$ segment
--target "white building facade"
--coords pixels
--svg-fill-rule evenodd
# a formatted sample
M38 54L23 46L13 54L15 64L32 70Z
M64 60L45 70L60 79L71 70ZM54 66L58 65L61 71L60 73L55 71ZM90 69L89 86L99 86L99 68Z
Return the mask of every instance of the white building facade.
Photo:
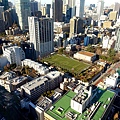
M119 74L117 73L114 74L106 78L105 83L107 87L111 87L115 88L119 79L118 80Z
M71 108L76 111L80 113L84 113L83 112L86 107L86 105L87 107L90 102L92 98L92 89L90 86L89 91L87 90L86 89L78 93L71 101Z
M42 94L45 92L50 91L48 90L52 90L59 86L59 85L62 81L62 76L60 72L58 71L53 71L51 72L46 75L35 79L30 82L29 82L26 84L22 86L21 87L22 91L22 95L24 95L29 98L33 100L37 98Z
M74 58L80 60L82 60L90 62L94 62L96 59L96 54L90 52L82 51L84 52L80 51L82 52L76 52L78 53L74 54Z
M76 0L76 17L78 17L83 18L84 12L84 8L85 0Z
M29 27L30 38L30 42L33 43L35 52L35 56L36 58L41 57L47 56L48 55L53 52L54 49L53 44L53 19L49 18L42 18L38 19L37 17L28 17Z
M37 73L41 73L39 74L44 75L48 73L49 71L49 70L46 66L42 66L44 65L37 63L39 62L35 62L29 59L26 59L22 61L22 66L29 66L29 67L34 69L35 70L39 72Z
M99 20L101 15L103 14L104 2L103 0L99 0L98 3L97 8L98 20Z
M21 65L21 61L25 59L25 54L21 47L15 46L11 47L9 47L4 49L3 54L3 56L6 56L10 64L12 64Z

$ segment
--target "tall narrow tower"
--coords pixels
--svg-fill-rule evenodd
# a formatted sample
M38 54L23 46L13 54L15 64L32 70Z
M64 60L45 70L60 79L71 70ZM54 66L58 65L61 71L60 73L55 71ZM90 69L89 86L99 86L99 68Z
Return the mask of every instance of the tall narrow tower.
M39 57L43 57L49 55L52 51L53 53L53 19L49 18L39 18L39 19L36 17L28 17L29 27L30 38L30 42L33 43L35 52L34 51L34 55L37 59Z
M103 14L104 5L104 1L103 0L99 0L98 3L97 9L98 19L99 20L101 15Z
M9 8L8 1L9 0L0 0L0 1L2 5L3 7L4 5L4 10L7 10Z
M63 12L62 14L63 10L63 1L61 0L53 0L52 3L52 10L51 11L53 12L53 16L54 22L62 22L63 20Z
M83 18L84 12L84 8L85 0L76 0L76 17L78 17Z
M18 19L21 30L27 30L28 28L28 16L30 16L30 1L28 0L16 0L15 4L16 10L17 16L18 14Z

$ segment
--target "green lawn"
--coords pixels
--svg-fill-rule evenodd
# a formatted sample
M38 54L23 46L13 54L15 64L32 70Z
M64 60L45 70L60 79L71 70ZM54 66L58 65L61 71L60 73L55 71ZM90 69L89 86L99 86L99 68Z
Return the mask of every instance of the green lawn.
M90 65L81 61L78 61L68 57L56 54L54 55L50 56L52 57L44 58L43 61L49 63L54 66L62 68L63 70L67 70L68 72L75 73L79 73L85 69L90 66Z
M108 101L108 98L111 98L112 99L115 94L115 93L112 92L108 90L104 90L99 88L97 89L97 93L100 89L101 92L97 94L91 102L91 104L98 102L101 102L101 104L95 113L92 117L92 120L99 120L102 116L106 109L102 106L107 105L108 106L109 105L111 101ZM83 119L81 120L85 120L84 116L86 115L84 114L90 114L86 112L88 111L87 110L83 112L83 115L82 113L79 117L78 116L79 120Z
M72 91L70 91L65 95L58 101L54 104L53 103L54 109L52 110L48 110L47 113L48 114L57 120L67 120L67 118L65 118L65 114L69 112L70 111L71 112L79 115L79 113L75 111L72 109L71 109L70 105L71 99L77 94ZM57 112L58 108L62 108L63 110L62 114L61 115L58 111Z

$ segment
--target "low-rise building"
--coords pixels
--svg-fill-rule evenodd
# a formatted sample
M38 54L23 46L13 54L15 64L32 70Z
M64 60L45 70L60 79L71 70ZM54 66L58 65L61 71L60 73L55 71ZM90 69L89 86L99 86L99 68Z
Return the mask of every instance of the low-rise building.
M104 21L103 24L103 28L109 28L114 24L110 21Z
M105 85L108 87L112 87L115 88L118 82L119 79L120 81L119 76L119 74L117 73L113 73L115 74L108 76L110 77L106 77L105 81Z
M37 98L42 94L47 91L52 90L59 86L59 83L63 82L62 81L62 76L60 72L58 71L53 71L49 73L44 76L40 77L35 79L30 82L26 83L25 85L21 86L22 91L22 95L23 95L33 100Z
M34 105L31 101L29 104L30 108L30 111L33 117L34 118L38 120L44 120L44 114L45 110L46 110L52 106L52 102L49 98L45 97L42 97L44 98L40 98L42 99L36 103L38 104Z
M0 76L0 85L4 87L5 87L6 90L10 92L13 91L14 91L18 88L24 84L28 81L28 78L23 76L18 77L17 78L15 73L11 71L12 72L6 72Z
M85 51L79 51L81 52L76 52L78 53L74 54L74 58L80 60L91 62L94 62L96 59L96 54L94 53L89 52Z
M44 75L48 73L49 71L49 69L45 66L44 66L41 64L37 62L33 61L29 59L26 59L22 61L22 66L30 66L28 67L32 68L42 75Z
M83 113L83 110L87 107L91 100L92 96L92 89L91 86L89 91L86 89L81 89L81 90L71 101L71 108L76 111L80 113Z
M95 120L103 120L107 119L108 110L112 108L110 108L114 100L115 94L114 92L108 90L97 88L93 90L90 87L89 92L87 89L83 89L83 91L81 90L77 95L75 92L71 91L68 92L56 102L53 105L53 106L48 109L44 114L44 120L77 120L81 120L85 119L90 120L94 119ZM79 101L80 99L80 103ZM82 105L81 103L82 101Z

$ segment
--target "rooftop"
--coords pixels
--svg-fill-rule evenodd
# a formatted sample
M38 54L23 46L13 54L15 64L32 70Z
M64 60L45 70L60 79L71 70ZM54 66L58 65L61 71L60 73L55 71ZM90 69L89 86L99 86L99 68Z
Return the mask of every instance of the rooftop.
M21 76L19 77L13 78L12 81L13 81L12 84L15 85L16 85L23 81L27 79L27 77Z
M94 53L86 51L80 51L79 54L81 54L91 57L95 55Z
M77 115L76 120L84 120L88 117L92 117L90 119L96 120L100 120L98 119L101 118L105 111L108 106L112 100L112 99L114 96L116 94L108 90L105 90L98 88L96 90L96 95L91 102L91 104L92 106L88 106L88 109L83 112L85 113L81 114L77 112L72 109L71 109L70 105L71 99L77 94L72 91L70 91L66 94L58 101L54 104L53 105L53 109L50 110L50 108L47 112L47 114L48 114L54 118L54 119L59 120L67 120L66 115L68 114L72 114ZM93 105L94 107L95 106L93 110L92 111ZM96 108L98 109L95 109Z
M45 97L43 99L38 102L36 106L38 106L44 110L46 110L52 103L52 102L49 98Z
M38 86L39 86L45 83L45 81L51 80L54 79L60 75L60 72L58 71L53 71L49 73L45 76L42 76L33 80L32 81L27 83L24 85L22 86L25 88L29 90L31 90L37 87Z
M1 75L0 78L1 79L5 79L9 78L10 79L15 78L16 74L14 72L10 71L11 72L6 72Z
M53 103L53 108L51 111L50 108L47 112L47 114L48 114L57 120L66 120L65 115L66 113L70 112L70 111L75 113L78 114L80 113L78 113L72 109L71 109L70 105L71 99L77 94L72 91L69 91L68 93L64 95L61 99L54 104ZM60 107L63 111L61 112L59 112Z
M38 85L39 87L42 83L43 85L45 81L48 81L48 78L44 77L41 77L37 78L33 80L32 81L27 83L22 86L23 87L29 90L31 90L37 87Z
M62 74L58 71L53 71L49 72L46 76L51 79L54 79L61 75Z
M30 67L36 67L38 69L36 70L47 71L49 70L48 67L44 66L42 66L44 65L37 62L33 61L29 59L26 59L22 61L23 65L25 64L26 66L26 63L29 67L32 66ZM34 68L34 69L35 69L36 68Z
M86 99L88 98L88 93L85 93L83 90L83 92L76 95L73 99L74 100L79 103L82 104L83 104Z
M78 118L79 120L83 119L81 120L86 120L84 119L91 116L91 118L89 118L95 120L99 120L99 118L101 118L104 113L106 109L110 103L115 94L115 93L112 92L108 90L104 90L99 88L98 87L96 91L98 93L96 95L91 102L91 105L93 106L89 106L89 109L85 110L83 114L81 114ZM99 106L96 105L99 103ZM97 108L96 110L94 109ZM91 115L90 114L91 112Z

